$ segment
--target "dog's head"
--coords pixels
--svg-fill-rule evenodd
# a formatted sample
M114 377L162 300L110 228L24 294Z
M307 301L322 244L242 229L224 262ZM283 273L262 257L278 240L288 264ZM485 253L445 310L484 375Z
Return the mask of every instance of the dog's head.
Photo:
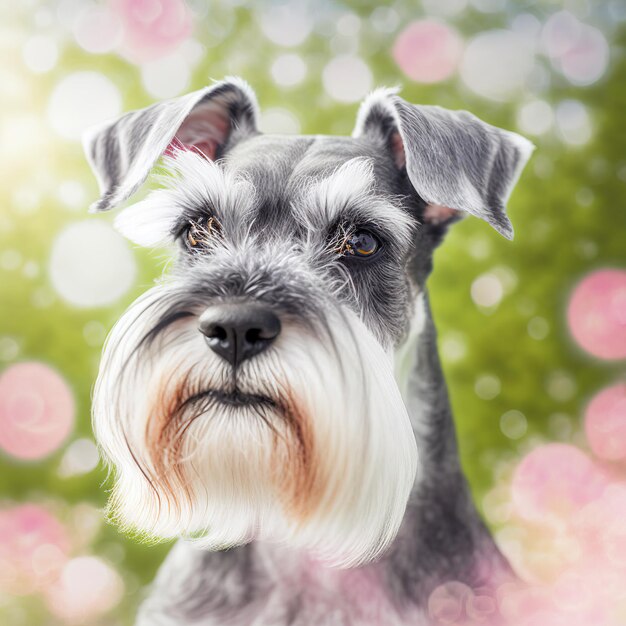
M353 565L373 558L388 546L399 528L418 468L415 437L393 375L393 349L407 333L418 291L430 268L431 253L448 225L464 211L479 216L509 238L513 230L504 211L505 201L530 152L530 144L517 135L491 127L468 113L408 104L389 89L376 92L362 104L353 137L263 135L256 130L257 101L246 83L233 78L189 95L134 112L89 134L85 147L103 192L94 210L108 210L125 201L140 187L157 161L162 158L162 187L120 213L115 223L123 234L144 247L171 242L177 249L175 264L167 277L129 307L108 338L94 395L94 427L99 443L116 472L111 510L124 525L158 537L188 536L211 548L227 547L256 538L281 541L310 550L333 565Z

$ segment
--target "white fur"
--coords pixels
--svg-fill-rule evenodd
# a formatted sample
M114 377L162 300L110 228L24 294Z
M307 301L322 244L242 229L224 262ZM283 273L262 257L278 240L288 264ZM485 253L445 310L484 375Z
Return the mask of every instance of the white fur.
M378 225L401 244L408 245L413 239L414 220L400 207L400 203L393 198L376 193L373 165L370 159L357 156L343 164L328 176L310 181L305 187L300 200L293 206L297 216L315 233L333 223L348 210L364 224Z
M163 162L166 173L158 177L163 187L150 193L145 199L126 208L116 218L114 224L120 233L138 245L150 247L166 244L173 240L172 229L179 219L184 208L209 207L221 221L228 222L236 213L238 221L245 221L246 215L254 204L254 187L246 180L232 174L228 170L192 151L176 150L172 156L163 156Z
M395 124L399 127L399 119L395 108L392 103L391 98L400 92L400 86L382 87L376 89L369 93L359 106L355 126L352 135L354 137L361 137L365 129L365 123L373 107L384 109L392 118Z
M110 504L112 513L126 528L140 531L150 538L193 536L201 547L218 549L254 540L276 541L308 551L333 566L353 566L373 559L388 547L400 526L417 471L417 451L411 425L399 393L388 356L357 316L347 310L329 312L328 322L333 331L334 348L323 338L286 324L274 348L245 363L238 383L244 391L278 397L288 391L309 417L317 454L315 464L321 487L311 514L295 519L282 497L270 465L272 433L255 412L218 405L196 420L184 436L183 466L193 493L191 503L160 494L160 503L132 456L150 473L154 468L146 448L145 435L157 389L189 373L201 388L220 388L229 378L223 362L207 348L193 321L180 321L141 359L131 357L122 377L119 372L143 334L153 325L165 288L158 285L132 305L114 328L106 346L94 396L94 430L106 457L115 468L116 481ZM267 417L286 443L285 453L293 443L283 418L270 413Z
M420 291L416 298L414 311L407 338L396 351L395 356L395 367L397 380L403 381L403 396L406 392L404 382L408 378L409 371L417 365L417 353L416 344L425 327L427 318L426 305L424 293Z

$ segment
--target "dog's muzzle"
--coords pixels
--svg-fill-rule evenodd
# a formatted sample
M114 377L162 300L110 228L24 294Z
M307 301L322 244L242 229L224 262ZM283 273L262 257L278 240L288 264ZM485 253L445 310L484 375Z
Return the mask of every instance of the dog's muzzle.
M242 362L260 353L270 346L281 332L281 324L277 315L270 309L258 304L233 303L212 306L205 311L199 319L199 330L204 335L208 345L213 351L227 361L235 368Z

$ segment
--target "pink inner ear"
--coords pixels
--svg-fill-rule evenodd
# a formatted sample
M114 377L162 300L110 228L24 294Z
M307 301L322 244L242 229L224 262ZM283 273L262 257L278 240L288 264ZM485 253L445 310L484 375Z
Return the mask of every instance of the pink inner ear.
M174 138L165 151L165 155L174 156L176 150L195 151L209 160L215 160L218 148L225 143L231 129L230 119L226 111L218 103L210 102L196 108L179 127Z
M208 141L192 144L188 144L181 142L176 136L170 143L164 151L164 155L175 158L176 152L185 151L193 151L210 160L214 160L217 152L218 145L216 141Z
M400 169L406 166L406 158L404 148L404 144L401 136L399 132L396 131L391 134L390 140L390 144L392 152L396 166Z
M457 210L445 206L433 204L426 205L423 215L424 221L435 225L444 223L458 216L460 212Z

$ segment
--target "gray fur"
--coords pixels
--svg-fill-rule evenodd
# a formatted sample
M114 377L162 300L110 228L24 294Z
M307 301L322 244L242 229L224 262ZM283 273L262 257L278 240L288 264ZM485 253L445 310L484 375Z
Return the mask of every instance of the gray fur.
M381 90L373 94L361 107L354 137L370 136L389 140L394 131L399 133L404 149L407 173L416 192L428 203L468 212L488 222L505 237L512 239L513 230L505 211L505 203L534 147L530 142L516 134L491 126L465 111L452 111L436 106L415 105L409 104L390 90Z
M92 212L105 211L120 205L136 192L147 177L153 167L176 135L184 142L182 123L194 123L193 116L213 111L230 121L227 138L235 127L238 134L249 134L256 132L256 102L250 95L246 84L237 79L230 79L179 98L156 104L144 109L128 113L116 120L93 129L85 134L83 141L88 160L97 177L102 197L90 207Z
M220 246L202 258L182 250L173 276L171 304L163 316L162 325L186 310L193 310L199 299L242 297L268 300L286 314L298 316L310 308L317 317L324 313L311 296L319 288L319 300L332 298L355 309L382 344L399 346L407 336L417 295L425 297L426 323L414 346L406 403L425 469L414 486L401 530L390 550L377 562L343 572L316 570L305 557L278 546L257 543L210 554L181 541L166 559L138 618L139 626L210 625L361 625L428 624L427 599L434 587L450 579L479 587L495 574L504 579L512 575L475 509L459 463L453 419L437 351L436 334L427 300L426 280L431 270L433 252L448 226L424 219L427 203L440 204L479 215L507 237L513 233L503 206L528 154L519 138L489 126L467 113L410 105L393 94L369 103L361 113L355 138L259 136L254 125L255 105L239 84L222 83L174 101L129 114L87 139L88 158L99 176L103 193L95 210L105 210L121 203L138 188L188 116L202 103L217 102L230 117L230 129L240 129L223 143L222 166L246 178L255 190L255 206L246 218L253 236L235 250ZM316 269L311 249L323 256L324 242L332 238L338 223L320 220L314 233L302 224L302 191L358 156L372 163L376 197L401 210L411 224L412 244L403 243L381 214L379 223L366 222L387 243L379 258L365 262L322 263ZM341 585L371 585L384 599L376 610L336 588ZM303 261L304 247L310 251L306 261L313 276L323 276L315 286L294 278L293 267ZM398 167L388 141L390 132L400 132L406 153L406 169ZM184 225L207 212L205 206L189 204L172 234L179 240ZM296 261L277 270L275 249L264 247L266 241L281 242ZM337 212L339 221L360 222L358 206L346 205Z

